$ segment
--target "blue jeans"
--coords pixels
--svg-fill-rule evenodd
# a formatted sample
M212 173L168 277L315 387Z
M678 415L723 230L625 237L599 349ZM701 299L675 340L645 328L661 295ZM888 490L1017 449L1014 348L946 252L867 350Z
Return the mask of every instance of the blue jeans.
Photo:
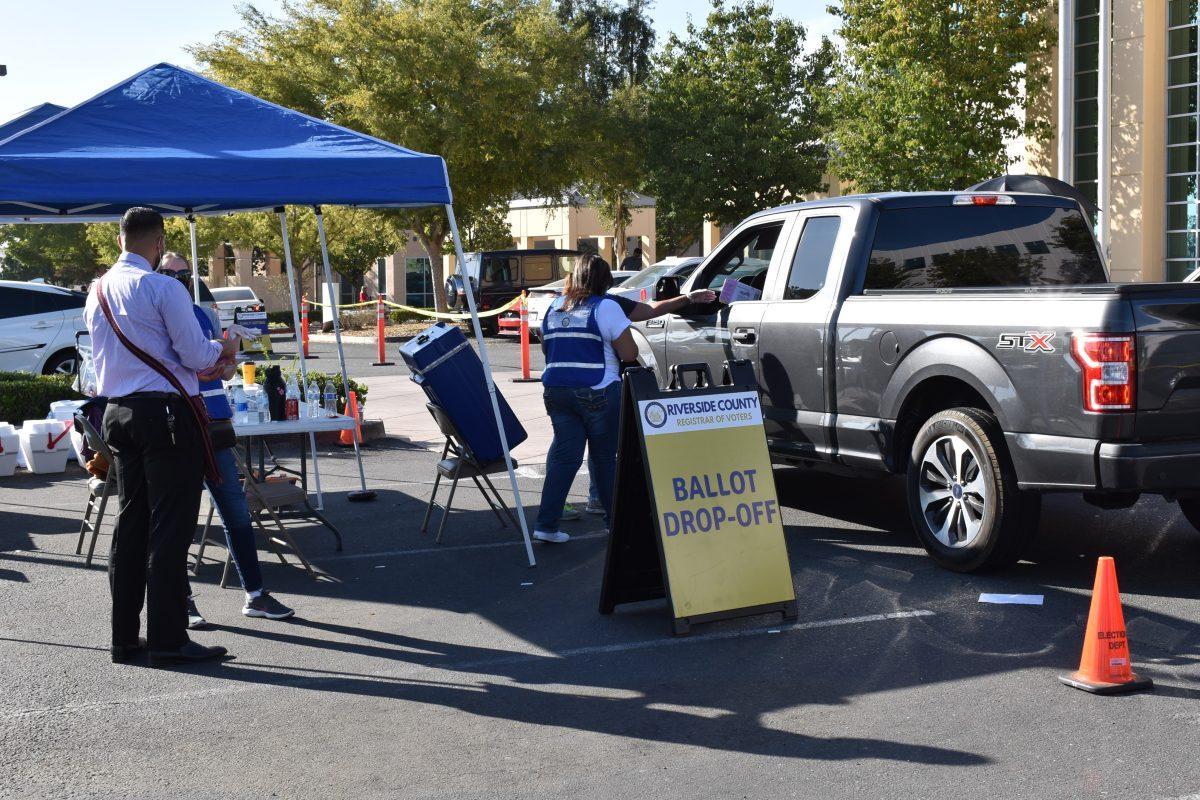
M220 485L205 482L215 501L224 527L227 543L244 590L250 592L262 590L263 582L257 555L251 518L242 484L238 476L238 468L235 450L227 448L215 451L215 457L222 479Z
M547 456L546 476L536 526L537 531L556 532L571 485L582 463L585 443L589 452L589 466L600 500L604 507L606 524L611 507L616 465L616 450L621 391L621 381L615 381L603 389L560 387L544 387L544 402L552 424L554 437Z

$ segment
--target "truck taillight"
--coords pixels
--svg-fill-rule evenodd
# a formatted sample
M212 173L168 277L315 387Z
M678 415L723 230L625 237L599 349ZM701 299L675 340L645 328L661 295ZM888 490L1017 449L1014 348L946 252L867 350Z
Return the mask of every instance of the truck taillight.
M1072 336L1072 355L1083 371L1083 390L1084 406L1087 411L1098 412L1131 411L1135 406L1134 384L1136 368L1135 338L1130 334L1115 335L1109 334L1077 333Z

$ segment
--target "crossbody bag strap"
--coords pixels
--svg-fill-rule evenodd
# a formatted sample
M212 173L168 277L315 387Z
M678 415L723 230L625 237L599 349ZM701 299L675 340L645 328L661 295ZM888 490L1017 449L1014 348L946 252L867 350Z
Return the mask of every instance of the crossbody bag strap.
M185 402L200 434L204 451L206 479L220 482L220 475L208 429L209 420L206 411L202 409L203 399L198 396L194 397L188 394L176 376L162 364L131 341L122 331L116 321L103 290L103 278L96 282L97 301L107 321L120 342L136 357L170 383Z

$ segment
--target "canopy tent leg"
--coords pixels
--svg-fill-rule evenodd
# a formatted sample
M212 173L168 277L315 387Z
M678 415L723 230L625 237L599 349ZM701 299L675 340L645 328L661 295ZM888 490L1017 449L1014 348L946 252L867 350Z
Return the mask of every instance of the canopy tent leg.
M517 513L530 567L536 566L530 535L500 410L489 359L484 341L469 277L465 272L465 257L452 206L447 203L444 207L448 216L459 271L462 277L470 315L494 415L496 421Z
M191 258L192 285L193 289L194 301L198 305L200 301L198 267L198 251L196 225L194 215L189 212L187 218L189 227Z
M306 391L308 385L306 363L300 341L300 322L296 275L294 268L287 229L285 208L279 206L276 210L279 215L292 312L296 334L297 351L302 391ZM315 433L309 432L316 489L318 510L323 510L323 498L321 486L318 455Z
M332 274L323 222L323 215L320 206L314 206L320 247L321 251L326 290L329 299L341 374L344 386L349 393L349 383L341 335L340 322L336 295L333 289ZM367 489L364 470L357 436L351 436L360 478L360 490L348 493L347 499L352 502L375 500L376 492Z

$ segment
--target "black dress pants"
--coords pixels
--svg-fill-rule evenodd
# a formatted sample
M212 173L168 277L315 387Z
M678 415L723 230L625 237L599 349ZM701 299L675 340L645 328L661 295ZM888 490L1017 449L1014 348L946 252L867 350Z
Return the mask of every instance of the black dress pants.
M147 611L147 639L150 650L174 650L188 642L186 601L187 591L186 561L188 548L196 529L204 471L202 442L185 401L176 395L152 397L134 395L110 400L103 419L103 437L114 453L120 508L115 527L109 561L109 575L112 598L112 644L129 646L137 643L144 597ZM168 409L174 417L174 442L168 424Z

